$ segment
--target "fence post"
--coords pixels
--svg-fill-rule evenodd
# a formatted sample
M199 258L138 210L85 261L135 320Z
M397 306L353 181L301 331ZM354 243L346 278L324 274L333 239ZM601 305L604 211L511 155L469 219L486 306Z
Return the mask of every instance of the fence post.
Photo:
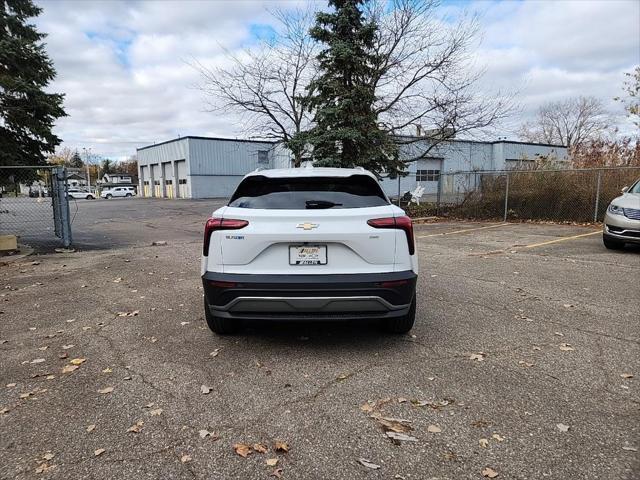
M436 204L436 216L439 216L440 210L441 199L442 189L442 182L443 174L441 171L438 175L437 195Z
M54 205L54 209L56 209L59 214L58 224L60 228L60 237L65 248L67 248L72 244L71 225L70 212L67 193L66 182L66 173L65 168L54 168L53 182L55 182L53 200L58 205Z
M598 170L596 188L595 204L594 215L594 222L597 222L598 218L599 203L599 199L601 186L601 178L602 170Z
M397 203L398 207L401 207L401 177L399 173L398 174L398 196Z
M504 216L503 221L505 222L507 221L508 211L508 206L509 190L510 176L509 172L507 172L506 177L506 186L505 195L504 212Z

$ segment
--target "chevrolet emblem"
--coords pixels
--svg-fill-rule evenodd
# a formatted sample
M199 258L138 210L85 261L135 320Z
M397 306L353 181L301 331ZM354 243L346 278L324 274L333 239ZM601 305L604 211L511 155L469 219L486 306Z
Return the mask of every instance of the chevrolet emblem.
M317 224L306 222L304 223L303 223L296 225L296 228L304 229L305 231L307 230L311 230L316 228L320 225Z

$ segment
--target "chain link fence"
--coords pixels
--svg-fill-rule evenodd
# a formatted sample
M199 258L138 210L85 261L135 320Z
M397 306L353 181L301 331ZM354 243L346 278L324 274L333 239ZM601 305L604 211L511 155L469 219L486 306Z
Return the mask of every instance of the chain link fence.
M18 237L18 243L40 249L70 246L72 241L67 189L67 175L64 168L44 166L0 166L0 235L14 235Z
M632 185L640 176L640 167L621 167L615 168L547 170L469 171L464 172L434 173L428 180L413 174L402 179L402 184L415 186L409 191L401 192L399 203L413 216L437 216L466 219L501 219L505 221L532 220L536 221L577 222L581 223L602 221L607 207L612 199L620 195L623 187ZM415 201L410 201L413 193ZM399 201L396 195L394 201Z

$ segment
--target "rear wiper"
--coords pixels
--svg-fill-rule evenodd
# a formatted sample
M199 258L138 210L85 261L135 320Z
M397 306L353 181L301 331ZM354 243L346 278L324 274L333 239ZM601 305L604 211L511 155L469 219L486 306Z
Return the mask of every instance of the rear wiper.
M318 209L331 208L337 206L342 206L342 204L340 203L335 203L330 201L320 200L307 200L305 203L307 209Z

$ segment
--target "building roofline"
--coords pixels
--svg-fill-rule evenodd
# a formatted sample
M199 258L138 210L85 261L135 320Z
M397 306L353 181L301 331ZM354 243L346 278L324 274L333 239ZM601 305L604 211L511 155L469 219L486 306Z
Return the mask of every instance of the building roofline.
M253 143L274 144L279 143L277 142L265 140L259 140L243 139L231 138L215 137L195 136L190 135L186 136L180 137L149 145L145 146L136 149L136 151L139 151L162 145L183 140L187 139L204 140L229 141L232 142Z
M457 143L468 143L489 144L491 145L501 143L527 145L540 146L556 148L568 148L563 145L542 143L534 142L528 142L512 140L476 140L470 139L450 138L442 141L444 143L448 142ZM429 140L429 137L421 137L410 135L396 135L400 138L415 139L420 139Z

